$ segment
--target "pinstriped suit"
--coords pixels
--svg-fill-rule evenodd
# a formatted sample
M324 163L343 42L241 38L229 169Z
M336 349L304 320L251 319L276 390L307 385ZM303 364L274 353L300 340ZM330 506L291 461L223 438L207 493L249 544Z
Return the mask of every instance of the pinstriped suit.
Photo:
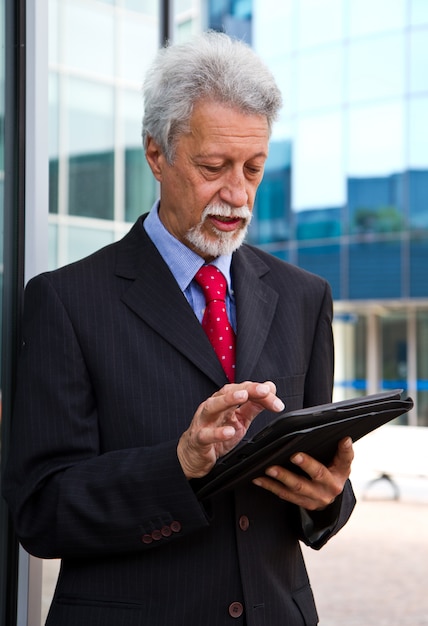
M226 382L222 369L196 317L139 220L124 239L79 262L33 279L26 289L23 338L14 421L15 433L4 487L23 546L36 556L63 558L59 581L48 621L49 626L220 626L246 623L250 626L314 626L318 620L298 541L303 536L298 509L251 485L209 503L199 504L175 457L177 442L199 404ZM288 410L330 401L333 360L331 334L331 297L327 282L244 244L233 256L232 271L237 309L237 380L273 380ZM323 515L323 526L331 522L331 530L316 543L317 548L342 527L355 504L349 483L341 499ZM260 414L250 432L262 427L272 416ZM245 617L233 609L244 605Z

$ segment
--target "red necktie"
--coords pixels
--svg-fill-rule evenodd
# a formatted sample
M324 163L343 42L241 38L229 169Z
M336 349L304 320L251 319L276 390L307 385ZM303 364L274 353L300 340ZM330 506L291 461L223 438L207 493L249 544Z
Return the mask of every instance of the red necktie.
M230 382L234 382L235 378L235 334L228 318L227 314L225 301L227 288L227 283L225 278L221 272L215 266L209 265L205 265L196 273L195 278L196 282L202 287L206 302L206 306L202 322L202 326L206 333L211 343Z

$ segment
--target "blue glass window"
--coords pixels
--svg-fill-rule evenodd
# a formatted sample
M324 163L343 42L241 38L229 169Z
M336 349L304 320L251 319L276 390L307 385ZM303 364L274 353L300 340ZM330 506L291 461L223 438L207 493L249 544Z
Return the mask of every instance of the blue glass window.
M428 297L428 274L427 270L428 266L428 238L425 236L419 236L415 234L410 243L410 297L423 298Z
M340 257L341 253L339 245L324 245L315 247L307 247L299 246L298 251L298 265L303 268L318 275L323 276L330 284L332 288L334 298L340 298L341 290L341 261Z
M349 272L348 293L350 299L367 299L398 298L402 295L401 274L401 244L399 240L391 241L372 241L349 244Z

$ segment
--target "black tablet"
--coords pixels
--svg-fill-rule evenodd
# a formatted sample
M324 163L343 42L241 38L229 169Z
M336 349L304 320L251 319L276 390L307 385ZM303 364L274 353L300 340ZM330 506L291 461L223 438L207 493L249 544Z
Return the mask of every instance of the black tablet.
M375 429L409 411L414 406L411 398L402 399L403 390L397 389L390 391L312 407L281 414L251 439L243 442L219 460L209 474L202 478L192 480L192 486L200 499L212 497L222 492L236 487L240 484L263 474L268 467L275 464L288 468L295 472L299 472L299 467L290 462L290 457L299 452L307 453L326 465L330 464L336 452L338 442L349 435L354 442Z

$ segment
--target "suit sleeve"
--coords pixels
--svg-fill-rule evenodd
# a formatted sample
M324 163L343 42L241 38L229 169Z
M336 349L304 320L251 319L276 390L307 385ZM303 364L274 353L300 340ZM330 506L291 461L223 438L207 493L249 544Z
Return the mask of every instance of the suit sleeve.
M330 286L325 282L325 289L313 342L310 363L306 377L304 405L309 406L331 402L332 396L332 385L334 377L334 350L332 330L333 304ZM344 490L334 503L321 512L300 511L301 527L301 538L306 544L315 549L319 549L346 524L355 505L355 497L349 479L345 484Z
M47 277L41 276L31 281L26 289L22 349L19 364L10 456L4 478L4 494L10 506L18 535L24 547L32 554L45 558L105 554L151 549L209 525L207 514L196 498L181 469L176 454L177 441L169 441L153 447L123 449L102 453L95 392L69 315ZM117 415L119 421L127 416Z

